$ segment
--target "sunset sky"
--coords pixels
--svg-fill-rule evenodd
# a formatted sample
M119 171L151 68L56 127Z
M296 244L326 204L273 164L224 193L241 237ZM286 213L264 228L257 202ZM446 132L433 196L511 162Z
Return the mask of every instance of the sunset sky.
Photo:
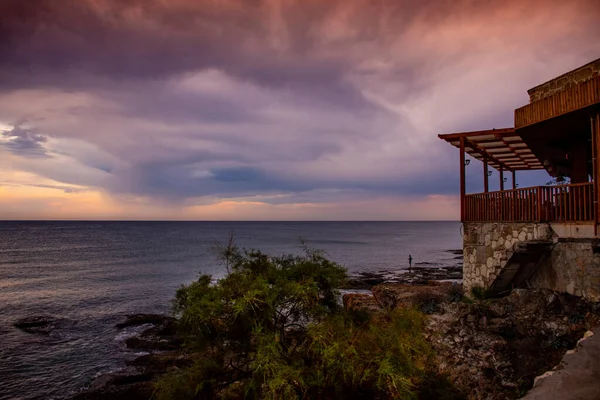
M1 0L0 5L0 219L174 219L211 220L417 220L458 219L458 150L438 139L437 134L512 126L514 109L528 103L527 89L600 56L600 4L599 0L544 1L260 0ZM470 191L481 191L481 165L474 161L467 169ZM519 174L519 185L542 184L548 179L543 173ZM497 174L492 175L492 190L497 186Z

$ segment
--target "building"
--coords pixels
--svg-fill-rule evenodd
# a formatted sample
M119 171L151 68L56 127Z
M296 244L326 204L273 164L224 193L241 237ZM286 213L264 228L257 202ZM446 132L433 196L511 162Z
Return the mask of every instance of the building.
M529 90L530 103L515 110L514 127L481 131L438 135L443 139L459 149L461 218L463 224L464 284L467 290L474 286L482 286L495 295L501 295L516 287L530 286L551 288L600 301L600 241L599 237L600 205L600 58ZM465 170L468 163L467 154L483 163L484 188L482 193L466 193ZM516 178L519 171L546 170L558 184L533 187L517 187ZM500 191L489 191L489 180L493 169L498 170Z

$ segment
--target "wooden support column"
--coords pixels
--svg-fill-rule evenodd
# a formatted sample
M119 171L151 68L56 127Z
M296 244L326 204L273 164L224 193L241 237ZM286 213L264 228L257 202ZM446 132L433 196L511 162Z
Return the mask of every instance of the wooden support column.
M489 192L489 188L488 171L488 163L487 158L484 158L483 167L484 165L484 192L487 193Z
M466 193L465 170L465 137L460 137L460 194L461 216L461 221L465 221L465 198Z
M499 171L500 181L500 190L503 191L504 189L504 169L501 167Z
M516 172L514 169L512 172L512 186L513 190L516 189Z
M592 170L593 190L593 213L595 224L595 235L598 235L599 212L600 204L599 200L600 194L600 164L598 161L598 157L600 154L600 112L597 113L591 117L591 128L592 150L592 160L593 166Z

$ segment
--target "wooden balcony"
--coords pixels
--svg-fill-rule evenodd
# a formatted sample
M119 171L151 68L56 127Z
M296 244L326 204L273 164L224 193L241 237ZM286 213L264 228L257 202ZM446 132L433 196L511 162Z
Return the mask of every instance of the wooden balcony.
M518 129L590 106L595 104L600 103L600 75L588 81L583 82L567 89L537 101L531 103L515 110L515 128Z
M465 195L464 222L595 222L593 183L588 183L554 186L542 186L492 192Z

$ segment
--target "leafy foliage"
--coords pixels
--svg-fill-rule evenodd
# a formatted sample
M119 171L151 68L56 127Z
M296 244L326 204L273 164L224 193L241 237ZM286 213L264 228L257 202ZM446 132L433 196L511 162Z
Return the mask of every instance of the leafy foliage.
M241 251L231 243L221 251L231 273L214 284L209 275L201 275L198 280L178 290L173 303L175 310L180 316L182 334L186 337L187 351L196 355L194 365L189 368L172 372L161 379L156 386L156 398L161 399L221 399L368 398L385 398L404 399L417 398L417 389L423 382L431 355L430 348L422 336L423 315L415 310L397 310L368 317L343 310L339 303L337 289L346 279L346 269L324 257L323 253L305 248L304 256L287 255L272 258L258 251Z

